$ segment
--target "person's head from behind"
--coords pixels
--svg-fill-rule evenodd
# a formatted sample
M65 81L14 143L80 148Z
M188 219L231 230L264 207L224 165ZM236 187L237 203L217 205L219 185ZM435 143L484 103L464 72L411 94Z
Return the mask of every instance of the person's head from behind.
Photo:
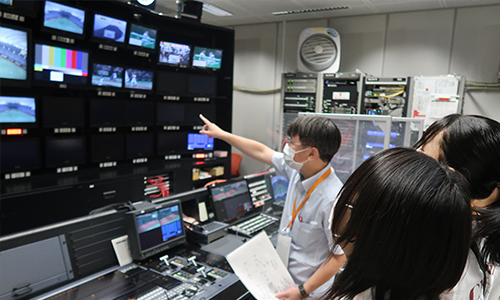
M338 202L335 207L331 227L334 239L344 250L349 259L344 271L339 274L325 299L335 299L340 296L350 298L372 287L378 299L437 299L442 292L453 287L459 280L467 259L471 229L471 211L469 201L468 186L461 176L424 154L408 148L394 148L379 152L364 162L347 180L338 197Z
M325 163L329 163L340 147L341 141L341 135L339 130L333 121L327 117L317 116L298 116L289 126L287 132L287 139L284 152L290 154L294 161L303 165L312 160L316 160Z

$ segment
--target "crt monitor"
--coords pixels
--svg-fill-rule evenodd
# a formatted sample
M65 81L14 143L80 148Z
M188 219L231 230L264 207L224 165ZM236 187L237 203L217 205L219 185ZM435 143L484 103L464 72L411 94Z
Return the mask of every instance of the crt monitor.
M214 186L210 186L209 189L216 218L219 221L228 223L233 221L246 215L246 214L254 209L253 203L249 191L247 182L244 178L243 180L223 182Z
M12 80L15 82L25 82L28 78L27 66L28 62L28 31L2 25L0 25L0 82L5 79Z
M94 20L93 37L119 43L125 43L125 38L127 26L127 22L122 20L99 14L94 14Z
M50 1L45 1L43 26L46 28L54 29L62 32L71 33L78 35L83 36L84 31L85 15L85 11L74 7L61 4L56 2Z
M206 48L196 46L194 49L193 59L192 66L194 67L212 69L220 69L221 65L223 50L218 49Z
M0 124L9 126L31 127L35 127L37 123L36 109L36 105L35 98L31 97L7 96L0 96Z
M34 64L35 78L40 81L70 84L83 85L87 84L89 55L88 52L70 49L56 46L40 44L35 44L35 60Z
M148 257L186 242L186 234L182 222L182 209L180 201L172 201L159 205L152 205L148 208L133 211L128 213L126 217L130 247L133 259L138 260L142 260Z
M160 45L159 62L161 64L165 64L182 67L188 67L190 62L190 58L191 48L189 45L175 43L164 41L160 41Z
M131 24L130 29L130 33L128 42L130 46L137 47L141 48L142 50L146 50L150 51L155 49L156 41L157 30L150 28L134 24Z

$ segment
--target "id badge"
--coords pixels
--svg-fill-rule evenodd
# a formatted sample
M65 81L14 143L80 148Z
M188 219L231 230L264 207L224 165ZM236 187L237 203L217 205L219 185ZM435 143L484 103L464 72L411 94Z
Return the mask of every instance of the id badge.
M287 269L288 267L289 256L291 244L292 239L290 231L287 229L280 231L279 233L276 250L280 258L284 264Z

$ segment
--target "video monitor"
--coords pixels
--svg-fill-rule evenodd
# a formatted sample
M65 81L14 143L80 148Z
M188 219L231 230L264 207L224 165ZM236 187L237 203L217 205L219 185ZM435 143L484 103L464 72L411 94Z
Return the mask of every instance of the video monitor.
M146 133L142 132L140 133L129 133L126 135L125 146L125 156L129 159L134 158L138 158L151 157L154 153L154 133Z
M166 131L164 132L159 132L157 135L157 154L160 155L172 154L186 152L187 136L188 135L186 132L172 131Z
M156 107L156 125L180 124L184 123L185 117L185 104L176 103L162 102L157 102Z
M142 260L157 253L181 244L186 241L186 234L182 222L182 208L179 201L172 201L161 205L153 205L149 208L133 211L127 214L126 219L127 224L130 249L132 254L132 258L136 260Z
M84 115L84 100L81 98L54 98L44 97L42 103L42 121L43 127L48 128L73 127L83 127L85 118Z
M93 36L97 38L103 39L120 43L124 43L125 39L126 32L127 26L127 22L122 20L113 18L105 15L95 14L94 17L94 21Z
M174 95L179 96L187 94L188 86L188 74L173 72L157 71L156 92L158 94L163 94Z
M155 48L156 42L157 30L141 26L135 24L131 24L130 29L129 42L128 40L129 45L138 47L146 49L154 50Z
M1 169L2 173L6 172L10 172L30 170L38 169L41 165L40 150L40 143L39 139L33 139L31 138L27 139L16 137L16 139L2 139L0 145Z
M125 88L134 89L148 90L152 90L153 86L153 71L142 70L134 69L125 69Z
M34 64L35 78L40 81L81 85L87 84L89 53L82 51L69 49L55 46L40 44L35 44L35 60Z
M187 150L196 150L200 149L205 150L213 150L214 146L214 139L213 137L209 137L205 134L193 133L189 133L188 136Z
M124 102L124 126L146 126L154 124L154 120L155 114L154 109L155 107L154 102L146 101L128 100Z
M216 96L217 84L217 77L208 75L189 75L188 90L188 94L195 96Z
M255 209L249 191L248 185L246 180L239 180L235 182L230 181L222 183L209 187L210 194L212 198L214 210L217 221L225 222L228 223L244 216L249 212Z
M95 135L91 136L91 162L101 162L116 161L124 159L124 136L120 134L104 134L100 135Z
M121 67L104 64L99 64L93 63L92 80L92 85L101 86L107 86L119 88L123 88L123 68Z
M0 28L0 79L6 79L18 81L26 81L28 78L27 66L28 60L28 30L15 29L1 25Z
M45 159L46 167L55 167L75 165L83 164L86 162L85 139L84 137L47 137L45 141Z
M195 67L211 69L220 69L221 67L222 56L223 50L216 49L206 48L195 46L194 49L193 61L192 66Z
M123 101L115 99L90 99L90 125L93 127L104 127L123 126Z
M286 199L288 188L289 182L284 176L280 175L274 175L271 177L271 181L273 192L275 202L284 203Z
M167 64L182 67L188 67L190 62L190 57L191 49L190 45L180 44L164 41L160 41L159 63Z
M42 1L32 0L0 0L0 6L4 11L4 7L8 10L21 15L36 17L37 15L39 2L41 2Z
M7 124L11 125L18 124L18 126L28 125L37 125L36 106L35 98L31 97L5 96L0 96L0 124ZM32 127L34 126L27 126Z
M189 125L204 125L204 122L200 119L199 115L201 114L205 117L212 122L216 123L216 107L214 104L200 103L191 103L185 105L185 123Z
M270 177L268 173L262 173L258 174L244 176L247 181L252 200L254 206L257 207L264 205L265 201L273 200L272 186Z
M72 33L79 35L83 35L84 31L85 15L85 11L74 7L65 5L55 2L49 1L45 1L44 16L44 21L43 26L47 28L55 29L61 31Z

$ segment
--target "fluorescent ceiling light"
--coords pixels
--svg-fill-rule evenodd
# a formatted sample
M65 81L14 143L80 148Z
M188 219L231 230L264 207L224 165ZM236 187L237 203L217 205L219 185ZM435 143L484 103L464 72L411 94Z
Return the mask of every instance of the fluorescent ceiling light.
M330 11L337 10L341 10L350 9L350 7L348 6L338 6L336 7L314 8L297 10L273 12L273 15L277 16L293 14L307 13L316 12Z
M203 3L203 11L207 12L216 16L232 16L233 14L229 12L212 5L207 3Z

